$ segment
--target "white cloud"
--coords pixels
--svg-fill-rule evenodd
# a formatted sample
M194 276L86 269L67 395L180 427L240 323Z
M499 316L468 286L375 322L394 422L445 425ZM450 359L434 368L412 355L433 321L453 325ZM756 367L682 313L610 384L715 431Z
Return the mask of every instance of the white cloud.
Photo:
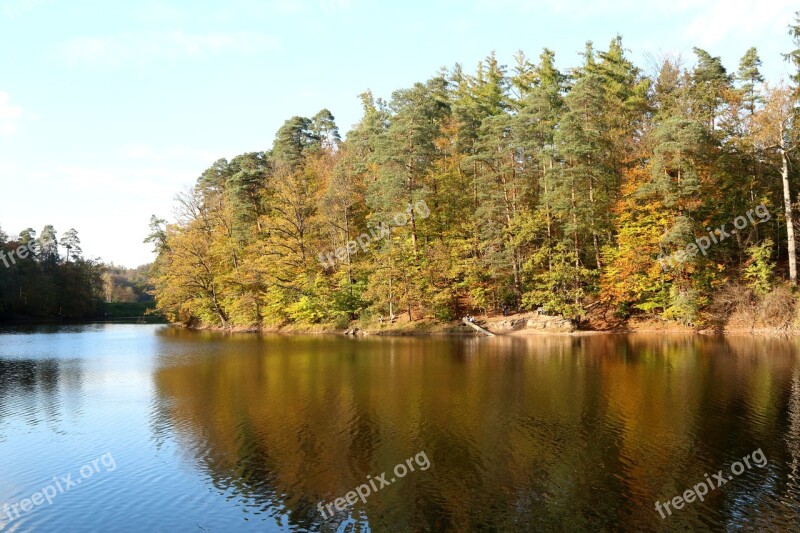
M0 92L0 135L9 135L15 132L17 121L21 118L23 111L21 107L12 105L10 102L10 95L4 92Z
M265 51L272 51L278 48L277 40L262 33L250 32L238 32L203 34L190 34L179 31L152 33L124 33L114 36L73 38L60 45L57 53L70 64L108 65L115 66L129 62L143 63L158 59L202 58L210 55L223 53L254 54Z

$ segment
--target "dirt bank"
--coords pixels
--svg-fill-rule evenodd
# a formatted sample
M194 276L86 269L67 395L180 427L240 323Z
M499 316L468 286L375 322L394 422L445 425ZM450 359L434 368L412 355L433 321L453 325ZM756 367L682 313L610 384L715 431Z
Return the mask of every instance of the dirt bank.
M768 328L755 326L747 321L733 320L714 326L693 327L655 318L637 318L621 321L612 322L591 318L579 327L572 321L561 317L528 312L502 316L478 316L474 318L478 324L497 335L523 336L563 334L569 335L642 333L661 334L671 333L742 336L791 336L800 335L800 330L789 326ZM288 334L333 334L353 336L482 336L460 321L441 322L430 319L422 319L411 322L405 317L398 317L394 323L373 324L363 327L354 323L349 329L338 329L328 325L289 325L281 327L247 327L225 328L209 326L192 326L188 329L242 333L246 332Z

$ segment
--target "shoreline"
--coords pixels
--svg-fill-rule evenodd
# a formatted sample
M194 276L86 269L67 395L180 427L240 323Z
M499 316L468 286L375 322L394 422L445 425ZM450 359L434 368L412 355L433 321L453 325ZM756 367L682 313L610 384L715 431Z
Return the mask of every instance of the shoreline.
M644 334L693 335L724 337L754 337L788 338L800 336L800 329L788 327L782 328L757 328L736 324L717 327L693 327L650 320L635 320L609 327L592 327L579 329L562 317L539 315L532 313L520 313L507 316L481 317L478 322L498 337L563 336L623 335ZM226 333L247 333L293 335L335 335L357 337L373 336L396 337L485 337L458 321L442 322L421 320L412 323L404 322L389 326L363 328L356 326L344 329L323 325L301 325L249 327L189 326L178 323L167 323L171 326L192 331L204 331Z
M477 317L477 322L499 337L560 336L627 335L639 334L692 335L726 337L756 337L785 338L800 337L800 329L793 327L750 327L737 322L715 327L706 326L698 328L666 322L656 319L636 319L611 326L598 327L596 321L590 321L589 326L580 329L568 320L557 316L540 315L528 312L505 316ZM325 325L248 326L223 327L210 325L189 325L181 323L173 323L153 317L121 317L108 319L63 320L53 319L17 319L0 322L0 328L41 326L128 323L160 324L191 331L202 331L235 334L246 333L292 335L335 335L357 337L374 336L385 337L484 337L459 321L443 322L422 319L410 323L406 320L392 325L372 324L364 329L354 325L346 329Z

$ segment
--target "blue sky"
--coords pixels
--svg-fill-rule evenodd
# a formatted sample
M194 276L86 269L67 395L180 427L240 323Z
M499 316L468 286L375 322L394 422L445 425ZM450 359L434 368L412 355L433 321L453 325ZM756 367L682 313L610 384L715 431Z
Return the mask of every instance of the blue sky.
M389 2L362 0L275 0L182 1L0 0L0 228L13 235L29 226L40 232L44 224L54 224L60 235L72 226L79 231L85 255L132 267L152 260L149 246L142 243L151 213L172 219L173 198L216 159L268 148L281 122L294 115L310 116L325 106L333 112L343 133L360 117L358 94L369 88L383 98L460 61L469 70L494 49L506 65L519 48L535 58L545 46L556 51L559 67L575 66L587 39L603 50L617 32L637 65L647 67L647 54L680 53L690 65L695 44L722 58L730 71L748 47L757 45L769 80L787 77L788 69L780 55L792 46L785 29L799 7L787 0L679 0L647 6L641 1L440 0Z

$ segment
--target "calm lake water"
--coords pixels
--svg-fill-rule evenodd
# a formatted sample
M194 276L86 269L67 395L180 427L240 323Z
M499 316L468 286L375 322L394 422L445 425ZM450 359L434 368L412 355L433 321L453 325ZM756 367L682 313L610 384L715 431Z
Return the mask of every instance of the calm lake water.
M800 530L800 342L771 339L643 336L614 336L507 338L381 338L230 336L188 332L153 325L94 325L0 330L0 504L19 505L0 515L1 531L539 531ZM654 504L671 500L721 470L729 481L662 519ZM378 491L325 519L318 509L372 480ZM751 466L734 476L730 467L747 455ZM52 504L40 496L23 511L19 504L45 489Z

